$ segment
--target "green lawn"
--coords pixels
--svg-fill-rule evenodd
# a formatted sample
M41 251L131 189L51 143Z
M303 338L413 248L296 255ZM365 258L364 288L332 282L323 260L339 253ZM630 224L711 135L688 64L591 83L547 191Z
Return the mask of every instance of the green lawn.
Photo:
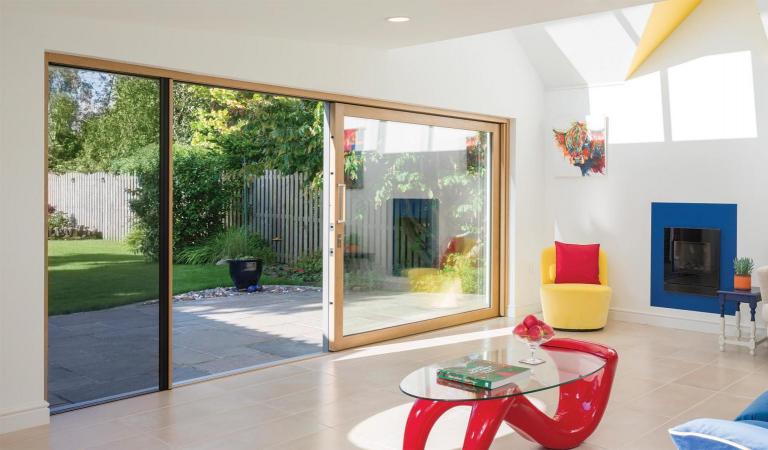
M49 314L53 315L108 308L158 298L158 263L148 263L143 256L132 254L122 242L99 240L50 240L48 244L49 264ZM205 265L173 265L173 290L175 294L215 287L232 287L227 266ZM262 284L293 284L291 280L262 277Z

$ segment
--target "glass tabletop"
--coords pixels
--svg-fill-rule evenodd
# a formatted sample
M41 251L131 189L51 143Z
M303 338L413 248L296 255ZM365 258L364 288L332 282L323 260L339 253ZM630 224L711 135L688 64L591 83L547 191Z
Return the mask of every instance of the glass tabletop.
M606 363L603 359L588 353L564 349L550 348L541 348L535 353L546 362L535 366L529 366L518 361L530 355L527 346L515 342L504 348L479 352L460 358L423 367L407 375L400 384L400 388L403 393L416 398L437 401L467 401L493 399L526 394L553 388L584 378L602 369ZM478 388L453 381L439 379L437 375L438 370L449 367L465 367L468 363L479 360L489 361L497 364L521 367L530 369L515 378L515 382L493 389Z

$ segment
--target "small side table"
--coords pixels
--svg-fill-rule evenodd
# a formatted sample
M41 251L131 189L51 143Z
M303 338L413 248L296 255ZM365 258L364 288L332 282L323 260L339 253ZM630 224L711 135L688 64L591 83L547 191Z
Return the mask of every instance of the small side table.
M749 290L718 290L721 321L721 332L718 340L720 351L724 351L725 344L729 344L743 346L749 348L750 354L754 356L757 345L768 339L765 337L757 340L755 316L758 302L762 301L759 287ZM730 339L726 336L725 309L726 302L736 302L736 307L735 314L737 334L735 339ZM751 331L750 336L746 339L742 339L740 316L740 303L745 303L749 305L751 320Z

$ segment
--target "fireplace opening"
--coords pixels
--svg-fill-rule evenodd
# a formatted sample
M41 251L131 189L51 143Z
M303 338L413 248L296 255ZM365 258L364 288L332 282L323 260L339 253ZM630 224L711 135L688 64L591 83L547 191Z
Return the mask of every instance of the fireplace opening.
M664 228L664 287L665 291L682 292L703 295L716 296L720 283L720 229L693 228Z

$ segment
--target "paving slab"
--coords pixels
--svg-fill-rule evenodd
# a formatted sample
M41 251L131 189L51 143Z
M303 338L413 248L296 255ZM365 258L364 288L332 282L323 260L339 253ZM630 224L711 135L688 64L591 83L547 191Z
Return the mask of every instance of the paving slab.
M174 340L174 381L179 382L317 352L322 351L322 294L319 289L303 288L301 292L292 292L290 287L281 293L265 292L173 302ZM146 302L102 310L49 317L49 401L52 406L62 406L157 386L158 336L158 303Z

